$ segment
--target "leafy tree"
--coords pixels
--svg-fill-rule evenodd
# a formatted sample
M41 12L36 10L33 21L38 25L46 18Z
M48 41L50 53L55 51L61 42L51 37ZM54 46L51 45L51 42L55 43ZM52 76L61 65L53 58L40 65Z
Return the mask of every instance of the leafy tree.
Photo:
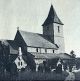
M75 60L76 56L74 51L73 50L70 52L71 58L69 62L69 70L72 71L73 66L76 65Z
M70 54L72 58L76 58L75 52L72 50L70 53Z

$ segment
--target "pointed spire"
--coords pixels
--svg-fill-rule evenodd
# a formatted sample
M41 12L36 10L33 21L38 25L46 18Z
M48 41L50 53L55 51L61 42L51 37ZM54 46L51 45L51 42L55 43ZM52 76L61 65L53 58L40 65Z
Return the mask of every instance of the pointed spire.
M63 26L63 24L59 18L58 17L55 11L55 8L54 10L52 3L50 9L48 16L42 26L45 26L51 23L55 23L62 24Z

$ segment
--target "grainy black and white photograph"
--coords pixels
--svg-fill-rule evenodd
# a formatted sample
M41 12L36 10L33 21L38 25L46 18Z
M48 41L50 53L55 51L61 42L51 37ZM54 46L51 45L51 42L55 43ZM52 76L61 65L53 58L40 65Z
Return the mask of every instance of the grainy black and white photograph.
M80 0L0 0L0 81L44 81L48 80L47 81L53 80L51 81L80 81Z

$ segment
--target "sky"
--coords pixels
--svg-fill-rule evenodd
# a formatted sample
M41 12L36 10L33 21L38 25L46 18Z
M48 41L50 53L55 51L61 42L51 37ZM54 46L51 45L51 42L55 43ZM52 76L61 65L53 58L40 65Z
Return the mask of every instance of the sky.
M77 57L80 57L80 0L0 0L0 39L14 39L17 29L18 26L20 30L23 30L36 33L42 33L42 26L41 26L45 20L48 14L51 4L53 5L56 12L58 16L64 24L63 29L65 44L65 51L66 53L70 53L71 50L74 50Z

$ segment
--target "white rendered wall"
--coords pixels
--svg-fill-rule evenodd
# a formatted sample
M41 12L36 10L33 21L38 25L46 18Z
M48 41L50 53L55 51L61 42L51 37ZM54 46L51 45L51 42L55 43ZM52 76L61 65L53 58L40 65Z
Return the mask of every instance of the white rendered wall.
M53 53L53 49L42 48L38 48L38 53ZM36 49L37 48L27 47L27 51L30 52L37 52ZM45 50L46 50L46 51L45 52Z
M43 59L35 59L35 63L37 64L44 63L42 62L46 60Z
M47 49L47 53L53 53L53 49Z
M36 52L36 48L28 47L27 46L27 51L30 52Z
M18 69L25 68L27 65L23 59L22 58L21 56L19 61L18 56L15 61L15 63ZM20 61L20 65L18 64ZM21 64L22 61L22 66Z
M45 53L45 49L43 48L41 48L41 53Z
M45 59L35 59L36 67L36 71L38 71L38 68L39 64L43 63L43 61L47 60Z
M63 25L58 24L54 23L54 39L55 45L56 43L59 47L59 49L54 51L56 52L54 53L64 53L65 51L64 39L63 32ZM58 25L60 29L60 32L58 32Z

